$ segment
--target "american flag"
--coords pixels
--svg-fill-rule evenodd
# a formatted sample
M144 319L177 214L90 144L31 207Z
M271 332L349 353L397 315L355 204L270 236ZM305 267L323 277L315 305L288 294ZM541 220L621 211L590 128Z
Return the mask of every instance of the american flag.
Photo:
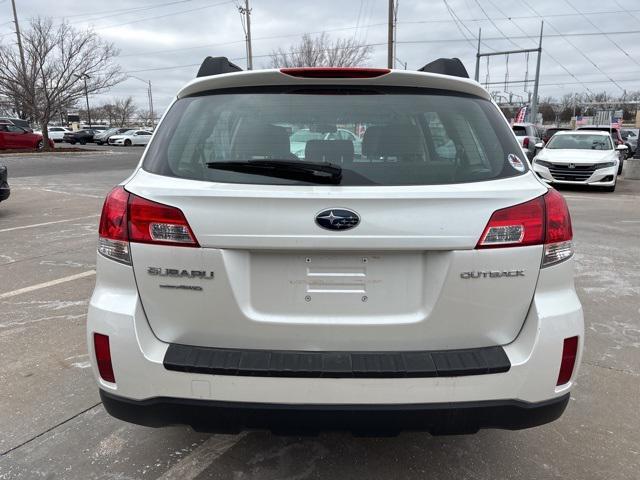
M515 123L521 123L525 122L527 111L527 107L525 106L521 108L516 116L515 121Z

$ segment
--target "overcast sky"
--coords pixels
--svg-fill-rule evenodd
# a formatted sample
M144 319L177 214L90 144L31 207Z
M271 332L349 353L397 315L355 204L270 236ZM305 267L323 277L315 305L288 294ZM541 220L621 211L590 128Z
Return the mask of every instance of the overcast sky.
M541 16L545 18L540 94L557 96L576 91L607 91L613 94L640 89L640 0L521 0L517 2L509 0L399 0L396 56L412 70L438 57L460 57L473 76L478 27L482 28L484 52L537 47ZM164 111L178 88L195 76L199 64L206 55L225 56L244 68L246 63L244 37L236 2L219 0L112 0L106 2L70 0L16 0L21 27L26 30L30 18L36 15L51 16L57 21L66 20L78 28L91 28L120 49L119 62L125 72L152 82L156 111ZM374 45L369 66L386 67L387 0L251 0L254 68L266 68L271 50L298 42L303 33L319 34L324 31L335 37L355 36L361 43ZM108 98L133 96L140 107L146 107L146 87L141 81L130 78L93 102L99 103ZM14 42L11 0L0 0L0 43ZM509 80L524 80L527 68L526 57L521 54L508 57ZM494 56L489 61L489 82L504 82L507 62L505 56ZM510 85L506 91L525 96L523 85ZM528 78L534 78L535 54L530 54ZM480 81L486 82L487 66L483 59L480 70ZM505 85L489 85L490 90L505 91Z

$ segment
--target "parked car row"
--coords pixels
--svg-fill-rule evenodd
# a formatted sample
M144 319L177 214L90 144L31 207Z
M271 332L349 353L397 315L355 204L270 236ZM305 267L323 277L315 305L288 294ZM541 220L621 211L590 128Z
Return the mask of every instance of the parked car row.
M151 137L152 133L146 130L139 129L119 128L113 128L102 131L98 131L91 129L85 129L74 132L67 132L64 134L63 141L72 144L78 143L84 145L87 143L95 143L99 145L107 144L112 145L130 146L135 145L146 145Z

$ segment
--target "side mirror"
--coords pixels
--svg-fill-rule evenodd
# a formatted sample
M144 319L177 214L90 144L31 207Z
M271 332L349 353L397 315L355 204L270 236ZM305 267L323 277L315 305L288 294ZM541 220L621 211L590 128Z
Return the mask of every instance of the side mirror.
M628 147L626 145L622 144L621 145L617 145L616 150L620 151L624 151L628 150Z
M540 149L544 148L544 144L543 142L539 142L535 144L535 148L537 149Z

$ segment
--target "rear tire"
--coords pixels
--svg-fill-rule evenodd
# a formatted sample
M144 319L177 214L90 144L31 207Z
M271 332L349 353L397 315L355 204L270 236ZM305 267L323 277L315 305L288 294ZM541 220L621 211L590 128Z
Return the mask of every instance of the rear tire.
M621 175L623 170L624 160L626 155L622 155L624 156L621 156L618 168L617 175Z
M80 145L86 145L87 141L86 143L86 140L81 140L79 141Z
M41 140L37 142L36 146L36 150L39 151L43 149L44 148L44 144L43 140Z
M132 144L131 140L127 140L129 139L125 140L124 145L128 147L132 145Z

